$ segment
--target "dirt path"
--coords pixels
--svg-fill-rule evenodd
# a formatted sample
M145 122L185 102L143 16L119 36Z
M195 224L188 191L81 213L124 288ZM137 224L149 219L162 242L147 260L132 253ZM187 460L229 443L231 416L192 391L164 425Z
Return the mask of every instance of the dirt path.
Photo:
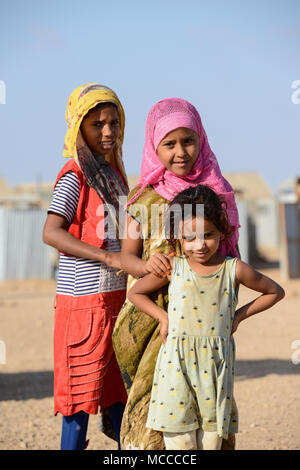
M0 284L0 338L6 345L6 364L0 364L0 449L59 449L61 417L53 417L52 383L53 379L52 341L53 327L53 311L52 307L55 290L55 281L27 281L25 282L8 282ZM286 290L286 298L272 309L241 324L235 336L237 351L237 359L235 395L240 417L240 431L237 435L237 449L300 449L300 365L293 364L291 358L293 353L300 361L300 348L298 353L292 347L293 342L300 339L299 317L300 309L300 279L281 284ZM116 443L98 431L98 418L91 415L88 436L90 440L89 449L116 449ZM240 290L240 304L253 297L244 289ZM265 272L279 281L279 271Z

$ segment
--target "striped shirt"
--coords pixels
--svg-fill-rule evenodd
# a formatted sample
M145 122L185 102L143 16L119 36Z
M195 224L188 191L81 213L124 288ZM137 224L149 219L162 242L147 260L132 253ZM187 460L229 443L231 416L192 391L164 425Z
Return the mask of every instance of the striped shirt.
M126 276L123 272L117 277L117 269L109 267L104 263L98 261L68 256L60 252L57 285L57 293L72 296L78 296L108 292L119 290L126 289ZM74 172L69 171L60 178L56 185L51 204L47 212L59 214L65 217L70 225L76 213L80 192L80 188L78 178ZM120 243L118 239L108 239L106 251L120 252Z

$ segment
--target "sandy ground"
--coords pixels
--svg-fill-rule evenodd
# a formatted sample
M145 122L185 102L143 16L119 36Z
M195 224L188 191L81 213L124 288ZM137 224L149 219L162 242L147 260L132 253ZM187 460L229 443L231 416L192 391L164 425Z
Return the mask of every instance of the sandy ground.
M235 394L240 416L240 431L237 435L237 449L262 449L266 450L281 449L300 449L300 365L294 364L292 358L300 360L300 333L299 324L300 302L300 279L282 282L279 276L279 270L264 270L264 272L282 284L286 291L286 298L270 310L256 316L241 324L235 336L237 349L237 360ZM53 323L53 301L55 290L55 281L38 281L8 282L0 284L0 346L6 345L6 364L0 364L0 449L59 449L60 440L61 416L54 417L52 392L53 374L52 345ZM116 443L98 431L98 416L91 416L88 434L90 442L89 449L116 449ZM253 297L252 293L243 288L240 292L240 305ZM292 347L295 340L299 340L298 351Z

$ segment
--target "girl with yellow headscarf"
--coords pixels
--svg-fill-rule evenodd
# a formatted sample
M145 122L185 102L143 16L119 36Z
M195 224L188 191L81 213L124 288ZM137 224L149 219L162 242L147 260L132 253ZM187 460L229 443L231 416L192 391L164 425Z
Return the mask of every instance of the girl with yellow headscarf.
M115 322L126 295L126 277L124 273L119 274L120 266L120 205L128 193L128 186L122 158L122 146L124 135L125 118L122 106L116 94L110 88L94 83L78 86L71 94L67 102L66 117L68 128L65 139L63 155L69 159L58 175L54 188L53 200L49 208L43 235L43 241L59 250L60 256L55 304L54 345L54 412L63 414L61 450L77 450L86 448L86 436L89 414L97 414L100 408L110 420L115 438L119 441L119 434L123 411L127 396L113 349L111 336Z

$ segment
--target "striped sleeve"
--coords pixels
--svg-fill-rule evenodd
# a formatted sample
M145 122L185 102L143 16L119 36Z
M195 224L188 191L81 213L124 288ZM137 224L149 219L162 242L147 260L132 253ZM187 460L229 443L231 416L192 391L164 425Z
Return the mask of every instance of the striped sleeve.
M80 188L79 181L75 173L71 171L69 171L60 178L55 187L51 204L48 210L48 214L50 212L62 215L66 218L69 224L71 224L76 212L79 199Z

